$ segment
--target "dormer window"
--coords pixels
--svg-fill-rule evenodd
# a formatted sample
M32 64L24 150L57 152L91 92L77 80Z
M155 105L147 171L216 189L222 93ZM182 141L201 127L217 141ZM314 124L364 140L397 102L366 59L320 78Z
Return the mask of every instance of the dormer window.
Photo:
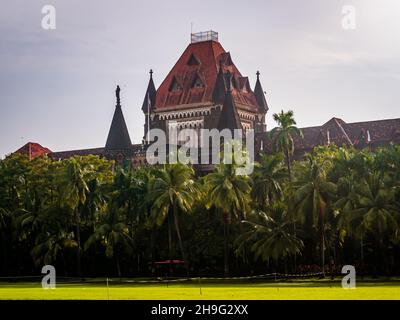
M191 55L187 63L187 65L191 66L195 66L200 64L199 60L198 60L194 54L191 54Z
M224 65L229 66L233 65L233 60L232 62L231 56L229 52L227 52L222 54L221 60Z
M202 88L204 87L204 83L203 82L198 75L195 79L194 83L193 84L193 88Z
M182 87L178 82L175 77L174 77L171 83L169 90L171 92L181 91L182 89Z
M242 92L246 93L251 92L251 90L248 79L247 77L240 77L238 80L240 88L241 88Z

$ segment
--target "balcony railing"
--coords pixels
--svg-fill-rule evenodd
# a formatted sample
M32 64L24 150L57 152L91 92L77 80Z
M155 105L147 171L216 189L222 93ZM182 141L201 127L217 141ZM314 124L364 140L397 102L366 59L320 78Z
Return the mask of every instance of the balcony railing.
M209 31L195 33L191 33L191 43L195 43L200 42L213 40L211 41L217 41L218 43L218 32L216 32L211 30Z

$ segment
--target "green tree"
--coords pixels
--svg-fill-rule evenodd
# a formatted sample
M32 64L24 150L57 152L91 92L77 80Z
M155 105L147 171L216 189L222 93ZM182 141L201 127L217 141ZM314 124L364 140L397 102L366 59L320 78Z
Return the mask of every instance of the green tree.
M169 259L172 260L172 243L171 226L173 221L177 235L180 249L185 263L187 274L189 274L189 270L188 263L182 240L180 228L179 217L180 213L190 213L197 196L197 187L193 178L194 172L192 168L181 163L166 165L155 172L155 176L152 181L151 192L151 198L153 202L152 211L152 220L160 227L167 219L168 225L168 229Z
M264 210L267 206L272 204L274 200L279 200L283 198L283 186L284 180L287 176L284 168L282 165L282 155L268 155L264 154L261 158L260 162L255 165L255 169L252 175L252 179L253 183L251 192L252 198L259 209Z
M8 250L7 243L8 238L7 235L10 231L11 217L10 212L3 208L0 208L0 242L2 261L2 271L5 273L7 270L7 261L8 255L7 248Z
M381 253L384 265L388 268L387 249L387 243L385 240L397 242L399 239L399 226L396 218L398 215L397 209L394 203L394 190L387 187L384 176L378 172L373 172L367 177L363 178L357 188L358 195L357 200L356 207L353 211L354 219L361 220L361 224L364 230L370 233L374 236L376 245L376 253ZM382 260L377 257L376 263Z
M247 225L249 230L238 237L236 241L237 245L237 253L245 252L246 246L250 245L250 251L254 253L255 258L264 261L272 260L277 264L280 260L284 260L285 270L287 274L287 259L292 256L301 254L304 245L301 239L291 233L292 225L293 222L288 218L286 206L282 202L277 202L267 208L267 213L259 211L250 215L248 220L242 222Z
M85 203L86 199L86 195L89 190L85 178L85 174L81 167L78 159L74 158L68 160L64 177L65 179L64 195L65 203L74 211L75 215L76 239L78 245L77 248L77 270L79 277L81 274L81 214L80 210L81 206Z
M209 203L208 202L208 207L214 206L221 213L224 229L224 273L226 277L229 273L229 226L233 216L240 220L244 219L249 210L250 192L251 190L249 177L244 175L238 175L236 170L237 166L235 163L231 164L223 164L218 165L215 172L208 174L205 179L206 183Z
M273 144L275 151L282 152L284 153L286 161L289 177L290 181L292 176L291 171L291 158L294 152L295 147L294 144L293 136L296 135L303 137L303 135L300 129L296 127L296 122L293 117L294 115L293 111L289 110L287 113L282 110L279 114L277 113L273 114L273 119L277 122L279 126L271 130L270 135L271 139L273 140Z
M311 155L307 155L307 161L303 167L303 170L298 178L294 183L295 188L294 199L297 210L300 215L300 219L302 223L311 224L312 227L317 230L319 237L319 245L321 261L322 272L325 273L325 249L326 243L325 234L329 220L328 215L331 211L330 203L336 191L336 185L327 180L328 171L330 166L330 161L325 161L318 163Z
M118 276L121 277L120 257L122 253L132 254L132 246L133 240L129 234L129 229L125 222L125 220L119 209L112 205L111 205L100 223L96 228L95 232L89 237L84 246L85 251L87 250L96 243L100 243L105 249L106 257L110 259L114 258L117 270Z

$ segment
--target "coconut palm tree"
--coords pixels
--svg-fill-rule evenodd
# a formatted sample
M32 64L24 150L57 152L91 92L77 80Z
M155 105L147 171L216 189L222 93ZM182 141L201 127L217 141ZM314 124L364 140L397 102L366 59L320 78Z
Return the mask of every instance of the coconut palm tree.
M325 161L319 164L309 153L306 164L303 168L303 171L297 181L294 182L294 196L295 206L300 217L300 221L303 223L310 224L319 233L319 243L322 271L324 274L325 262L325 247L326 243L325 238L325 234L328 221L328 214L331 212L330 203L336 191L336 185L326 179L330 162Z
M64 191L64 200L67 206L68 206L74 211L75 215L76 239L78 245L77 248L77 270L79 277L81 273L81 229L80 231L81 223L81 218L80 207L85 203L86 199L86 195L89 191L85 178L84 171L81 167L80 163L75 157L69 160L65 169L64 182L65 180Z
M222 163L216 167L216 171L207 175L205 181L207 187L208 199L209 200L208 207L214 206L221 213L224 229L224 273L226 277L229 273L229 226L232 220L232 216L240 220L244 219L249 210L250 190L250 180L248 176L236 174L236 164L226 164Z
M252 175L252 182L253 180L251 195L252 193L252 198L257 206L262 210L263 210L275 200L280 200L283 196L283 182L287 175L282 164L283 159L281 155L271 155L263 154L259 163L256 163L254 171Z
M142 167L137 169L128 171L120 168L115 176L112 187L113 201L125 212L126 222L129 227L132 239L136 233L137 238L138 236L138 232L142 231L148 227L148 220L152 203L149 199L150 193L150 181L152 178L152 170L146 167ZM154 255L154 246L155 228L153 224L150 243L150 250L152 254L152 262ZM141 253L143 252L137 252L137 256L138 270L140 265ZM141 248L146 247L142 245ZM139 242L134 243L139 244Z
M398 237L399 226L397 220L398 213L394 200L394 190L387 188L387 183L382 173L378 172L372 172L369 176L362 179L357 189L358 196L357 200L356 207L353 211L354 219L360 219L365 230L374 236L377 248L376 252L384 252L386 248L384 241L387 239L397 241ZM386 255L383 255L383 262L387 268Z
M7 262L7 233L9 233L10 232L11 216L10 212L3 208L0 208L0 245L2 252L1 251L2 261L2 271L5 272L7 268L6 266Z
M128 254L132 253L132 244L133 240L130 236L129 229L121 212L115 205L111 205L100 223L96 228L95 232L89 237L84 246L85 251L87 250L96 243L101 243L105 248L106 257L110 259L114 258L117 270L118 276L121 277L120 255L124 252Z
M161 226L167 219L168 225L168 229L169 259L172 260L172 237L171 233L172 223L172 219L177 234L179 245L186 269L187 274L189 274L188 262L184 248L180 228L179 215L183 213L190 213L191 209L197 197L197 187L193 178L194 174L194 170L190 167L180 163L167 165L155 172L155 176L151 184L151 198L153 202L151 219L156 225Z
M279 126L271 130L270 134L270 138L273 140L273 144L275 151L284 153L289 176L290 181L291 179L291 158L294 152L294 147L295 149L293 138L295 134L301 137L304 137L300 129L296 127L296 122L293 116L294 114L292 110L285 112L282 110L279 114L277 113L273 114L273 119L277 122Z
M61 256L64 264L64 272L66 272L65 260L63 254L63 250L66 248L73 248L77 247L77 242L73 238L72 234L61 230L59 230L54 233L44 232L40 233L36 238L34 246L31 251L31 255L33 259L35 266L38 267L49 264L54 264L59 256Z
M249 220L241 221L250 228L248 231L239 236L236 242L238 245L237 252L241 252L248 245L250 245L250 249L254 254L255 259L260 259L263 261L268 261L271 259L276 263L283 259L285 263L285 272L287 272L287 258L295 255L299 255L304 246L303 241L291 233L292 223L287 214L287 207L281 202L277 202L267 208L267 213L260 211L249 216Z
M81 217L87 227L91 227L94 231L95 226L99 219L100 212L104 209L107 202L108 198L105 192L101 183L98 178L94 178L87 183L88 188L86 194L86 199L82 207L82 212Z

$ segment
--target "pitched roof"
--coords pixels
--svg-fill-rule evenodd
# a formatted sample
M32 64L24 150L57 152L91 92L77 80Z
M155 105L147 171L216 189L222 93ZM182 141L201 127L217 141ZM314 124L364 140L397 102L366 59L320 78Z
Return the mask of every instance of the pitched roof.
M108 154L106 148L102 147L98 148L82 149L77 150L63 151L49 153L49 155L52 159L56 160L61 159L66 159L75 156L84 156L91 155L104 156ZM145 155L145 150L142 144L132 144L130 150L129 150L131 155Z
M364 134L365 139L371 140L366 142L374 147L376 147L392 142L396 143L400 143L400 118L396 119L389 119L373 121L359 122L346 124L346 130L350 139L351 139L355 145L361 143L360 138Z
M108 136L105 147L107 149L113 150L120 149L129 149L132 145L131 141L125 120L123 114L121 106L117 103Z
M300 128L303 134L303 139L297 135L293 136L295 151L299 153L312 150L316 146L320 145L335 144L339 146L346 145L351 145L355 147L361 148L367 145L373 147L377 147L385 145L391 142L400 143L400 118L394 119L369 121L353 123L347 123L338 118L333 118L321 126ZM260 135L264 142L264 150L272 151L272 142L266 133Z
M142 106L142 111L146 114L148 111L148 98L150 98L150 102L151 106L152 109L155 105L156 99L156 91L152 75L153 71L151 69L150 71L150 77L147 89L145 94L144 99Z
M253 91L244 85L247 80L241 74L234 64L229 52L226 52L219 42L210 40L201 42L190 43L157 90L156 97L156 110L168 109L172 107L179 108L184 108L188 105L212 103L221 101L214 101L215 97L221 98L221 92L215 93L216 87L222 88L221 81L217 82L218 74L220 72L224 73L229 72L233 75L233 82L232 95L235 102L238 107L251 111L258 112L258 106L256 98ZM197 77L201 80L201 85L195 86ZM225 91L222 95L224 98Z
M47 148L42 146L39 143L29 142L27 143L15 152L16 153L26 154L29 158L29 159L33 159L33 158L51 153L51 150Z
M105 150L104 146L100 148L95 148L87 149L75 150L65 151L53 152L49 155L52 159L56 160L61 159L66 159L75 156L97 155L103 155L105 151Z

